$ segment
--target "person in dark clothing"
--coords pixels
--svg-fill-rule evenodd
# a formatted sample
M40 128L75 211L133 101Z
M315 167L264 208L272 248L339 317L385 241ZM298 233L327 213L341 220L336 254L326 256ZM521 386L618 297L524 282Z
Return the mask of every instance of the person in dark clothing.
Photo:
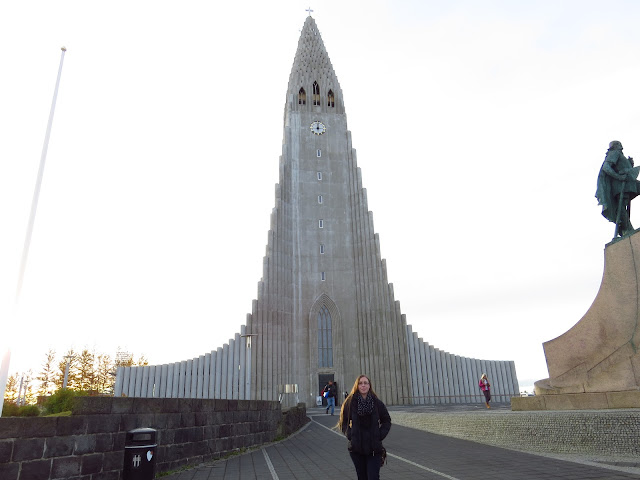
M348 440L348 449L356 470L358 480L379 480L382 456L385 451L382 442L389 432L391 425L391 418L385 405L377 396L373 390L370 380L366 375L360 375L355 382L354 386L342 405L338 426Z
M329 381L327 385L323 388L323 394L326 393L325 398L327 398L327 404L326 413L329 414L329 408L331 408L331 415L334 415L335 403L337 395L337 388L333 381Z

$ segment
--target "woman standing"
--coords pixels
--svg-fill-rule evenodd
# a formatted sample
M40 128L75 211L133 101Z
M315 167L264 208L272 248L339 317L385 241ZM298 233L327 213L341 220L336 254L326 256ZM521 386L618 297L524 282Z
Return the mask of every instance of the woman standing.
M490 388L490 384L487 377L486 373L483 373L479 381L479 385L485 397L485 403L487 408L490 408L489 402L491 401Z
M383 453L387 454L383 447L382 442L389 432L391 425L391 418L385 405L376 395L371 385L370 379L365 375L360 375L355 382L353 387L342 406L338 426L348 439L348 449L356 470L358 480L378 480Z

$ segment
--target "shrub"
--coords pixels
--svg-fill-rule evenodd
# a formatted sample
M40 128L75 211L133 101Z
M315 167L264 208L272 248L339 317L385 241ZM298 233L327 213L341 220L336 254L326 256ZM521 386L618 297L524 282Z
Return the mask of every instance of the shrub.
M18 406L14 403L5 401L3 405L2 417L17 417L36 416L40 416L40 409L35 405L30 405Z
M46 414L53 414L72 410L73 404L73 399L78 396L85 396L88 394L83 391L74 391L76 390L66 389L59 389L46 400L44 404L44 407Z
M3 403L2 416L5 417L10 417L17 416L19 408L15 403L11 402L5 400Z
M38 406L34 405L25 405L20 407L18 412L18 416L25 417L39 416L40 414L40 410Z

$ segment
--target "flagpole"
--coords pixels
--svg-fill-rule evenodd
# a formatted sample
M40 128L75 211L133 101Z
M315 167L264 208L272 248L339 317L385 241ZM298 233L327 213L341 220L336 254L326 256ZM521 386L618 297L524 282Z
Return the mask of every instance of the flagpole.
M31 239L36 213L44 170L45 162L55 109L66 48L62 47L59 67L54 92L52 103L45 136L36 183L33 196L30 214L23 249L18 280L15 299L16 307L19 302L28 256ZM2 409L8 376L11 353L10 348L7 346L0 365L0 397L3 401L0 404L0 418L2 415Z
M39 196L43 175L48 146L53 120L64 58L66 47L61 47L62 51L60 61L54 93L46 132L40 162L36 183L33 196L30 214L23 250L16 293L16 303L18 303L22 287L28 256L33 228L38 204Z

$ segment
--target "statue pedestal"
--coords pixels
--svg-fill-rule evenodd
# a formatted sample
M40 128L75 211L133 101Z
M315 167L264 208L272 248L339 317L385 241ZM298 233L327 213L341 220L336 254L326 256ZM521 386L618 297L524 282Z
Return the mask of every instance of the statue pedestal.
M605 269L600 289L591 307L578 323L562 335L543 344L550 378L537 381L535 385L536 395L545 396L538 401L545 409L590 408L625 408L640 407L640 231L613 241L605 247ZM637 398L619 402L613 398Z

